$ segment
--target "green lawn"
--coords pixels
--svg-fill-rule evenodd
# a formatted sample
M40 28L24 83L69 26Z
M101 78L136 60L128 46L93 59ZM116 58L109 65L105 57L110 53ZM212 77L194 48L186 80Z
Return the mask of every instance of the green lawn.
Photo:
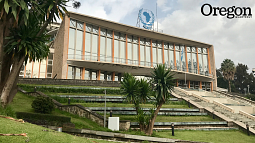
M24 143L29 138L29 143L96 143L94 142L103 143L107 143L110 141L101 140L91 139L80 137L75 136L64 133L56 132L52 130L39 126L28 123L22 123L3 118L0 118L1 128L1 129L0 133L7 134L16 134L27 133L28 137L28 138L23 136L1 136L0 138L0 142L3 143ZM42 131L44 130L50 130L48 131Z
M175 136L172 136L172 133L168 131L169 132L155 132L156 136L166 138L170 138L186 140L197 141L205 142L222 143L254 143L255 141L255 137L254 135L250 136L240 131L236 130L232 130L228 131L175 131Z
M81 129L81 128L86 129L96 130L105 131L110 131L109 129L105 128L104 128L100 126L94 122L88 119L79 117L78 115L74 115L67 112L62 111L57 109L54 109L56 110L52 112L53 115L66 116L71 117L71 122L75 124L75 127ZM16 112L29 112L34 113L34 111L31 106L32 102L35 97L32 97L24 94L20 92L18 92L14 98L12 104L11 102L10 107Z
M42 143L47 142L60 142L58 143L67 142L83 142L88 143L92 142L105 143L108 141L97 140L78 137L63 133L53 132L49 132L41 131L45 128L28 123L24 123L24 124L6 119L0 117L1 129L0 133L28 133L29 138L30 142ZM183 131L175 130L175 136L171 136L171 131L166 131L154 132L152 136L158 137L171 138L185 140L198 141L218 143L251 143L255 142L255 136L248 136L244 133L238 130L228 131ZM71 121L75 124L76 128L83 128L87 129L105 131L109 131L109 130L98 125L94 122L85 118L78 117L77 115L73 115L59 110L55 110L52 114L56 115L67 116L71 117ZM34 98L18 92L10 106L14 111L33 112L33 109L31 108L31 104ZM208 116L157 116L156 122L181 122L204 121L217 121ZM10 136L8 137L0 137L0 142L17 143L25 142L26 137L14 136ZM132 107L132 104L114 103L107 103L107 107ZM104 107L104 103L81 103L90 107ZM114 115L115 116L119 116L121 120L134 120L134 116ZM144 135L145 134L137 131L125 131L120 133L140 135ZM179 106L178 108L181 108L181 106L186 106L188 105L164 105L163 108L173 108ZM145 104L144 107L152 107L152 104Z
M157 116L156 121L157 122L191 122L208 121L220 121L217 119L212 119L212 117L208 116ZM113 117L120 117L120 120L130 120L132 122L137 122L134 115L113 115ZM109 114L107 114L107 117L109 117ZM100 114L103 115L103 113Z

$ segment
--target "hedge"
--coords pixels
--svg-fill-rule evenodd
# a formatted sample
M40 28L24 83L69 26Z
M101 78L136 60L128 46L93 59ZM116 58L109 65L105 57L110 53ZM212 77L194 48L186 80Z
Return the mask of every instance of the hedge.
M44 92L48 92L65 93L79 93L96 94L104 94L105 89L101 88L103 89L84 88L75 88L55 87L39 86L37 86L36 90L39 91ZM122 94L120 89L114 89L108 88L110 89L106 89L107 94L111 94L120 95ZM31 92L33 92L35 86L29 85L19 85L19 87L26 91Z
M43 121L52 122L63 123L67 123L71 122L71 118L70 117L60 116L53 115L49 114L42 114L36 113L20 112L16 112L16 117L19 119L24 119L25 121L28 120Z

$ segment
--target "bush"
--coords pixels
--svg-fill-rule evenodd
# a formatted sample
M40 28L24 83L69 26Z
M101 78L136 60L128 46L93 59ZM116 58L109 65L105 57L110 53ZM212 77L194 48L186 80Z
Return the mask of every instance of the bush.
M15 112L11 107L12 106L8 106L5 108L2 107L0 103L0 115L9 116L10 117L14 117L15 118L16 117Z
M34 112L40 113L47 114L51 113L54 109L54 104L52 100L53 99L48 98L50 97L37 96L35 100L33 101L31 107L32 105L32 108L36 111Z
M34 113L20 112L16 112L16 117L19 119L24 119L24 120L29 122L32 123L39 124L56 125L62 125L64 123L69 123L71 122L71 118L70 117L60 116L53 115L49 114L42 114Z

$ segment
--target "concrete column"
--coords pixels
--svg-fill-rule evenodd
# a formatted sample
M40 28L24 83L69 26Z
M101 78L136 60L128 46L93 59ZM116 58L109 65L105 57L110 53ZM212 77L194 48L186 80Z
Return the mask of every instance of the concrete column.
M89 77L91 81L92 79L92 72L93 71L89 70Z
M112 72L112 81L115 81L115 72Z
M119 72L118 77L118 81L121 81L121 74Z
M98 70L97 73L97 80L100 80L100 76L101 70Z
M104 73L104 80L107 81L108 80L107 77L107 73Z

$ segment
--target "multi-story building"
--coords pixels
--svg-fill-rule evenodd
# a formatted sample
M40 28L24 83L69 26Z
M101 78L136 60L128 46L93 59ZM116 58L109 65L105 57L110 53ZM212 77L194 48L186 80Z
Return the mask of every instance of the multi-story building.
M150 76L153 67L163 63L175 73L176 82L176 86L188 87L189 88L209 90L215 89L217 84L216 71L213 45L161 33L106 20L77 13L70 12L70 17L66 16L60 25L59 30L54 32L55 37L52 52L46 60L36 64L37 68L35 68L35 62L24 67L24 77L39 78L49 77L50 78L89 80L103 80L120 81L122 76L126 71L138 77L145 77ZM27 69L31 70L29 76Z

